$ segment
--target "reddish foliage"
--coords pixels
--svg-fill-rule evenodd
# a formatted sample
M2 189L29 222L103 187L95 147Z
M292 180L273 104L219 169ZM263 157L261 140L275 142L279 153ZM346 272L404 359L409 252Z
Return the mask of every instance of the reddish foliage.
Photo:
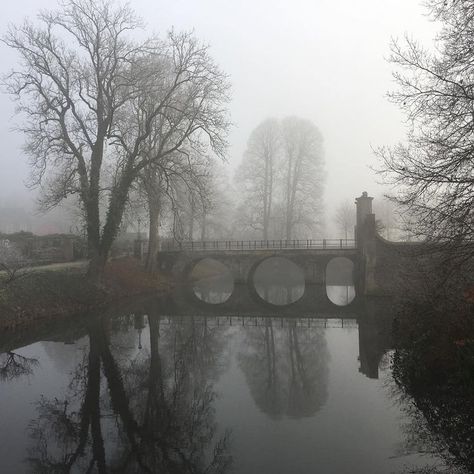
M470 303L474 303L474 286L465 290L464 295L465 299Z
M13 329L30 324L37 321L67 317L83 313L99 307L113 303L123 298L153 293L162 293L170 289L171 283L162 276L158 275L151 275L144 270L138 261L132 258L123 258L110 261L106 267L104 281L104 288L98 289L86 278L82 271L51 271L34 273L28 278L23 279L10 285L0 301L0 329Z
M170 289L170 283L159 274L150 274L144 270L139 261L131 257L127 257L113 260L108 263L105 270L105 284L108 291L113 293L117 293L117 296L130 296L153 291L162 292Z

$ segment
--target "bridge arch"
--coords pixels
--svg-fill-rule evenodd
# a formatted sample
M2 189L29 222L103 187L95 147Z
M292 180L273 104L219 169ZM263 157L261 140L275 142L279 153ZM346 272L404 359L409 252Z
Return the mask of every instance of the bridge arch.
M332 258L327 262L325 272L326 294L331 303L337 306L346 306L352 303L356 297L355 286L356 281L355 262L351 259L344 256L338 256L333 258Z
M270 255L259 259L250 267L247 278L247 284L250 290L259 300L274 306L289 306L296 303L304 297L306 290L306 286L305 269L291 258L285 256L275 255Z
M234 287L232 295L225 303L228 307L236 307L241 305L240 301L247 301L251 304L266 306L274 311L283 312L288 305L274 305L270 302L266 304L265 299L255 290L254 279L256 270L262 263L273 257L282 257L299 267L304 274L304 292L295 303L289 303L290 307L297 306L303 308L307 311L317 311L322 308L339 307L328 297L326 289L327 278L327 267L335 257L345 257L353 263L356 277L360 272L359 253L356 248L278 249L241 249L225 250L212 248L205 251L190 250L162 252L159 261L161 267L165 267L180 281L190 281L189 275L194 267L201 261L207 258L220 262L229 270L233 277ZM191 294L191 299L197 303L201 303L192 291L186 291ZM212 304L202 303L212 307Z
M234 291L234 276L231 270L226 264L219 260L211 257L204 256L189 261L185 266L182 273L188 287L197 299L207 304L216 305L225 303L232 295Z

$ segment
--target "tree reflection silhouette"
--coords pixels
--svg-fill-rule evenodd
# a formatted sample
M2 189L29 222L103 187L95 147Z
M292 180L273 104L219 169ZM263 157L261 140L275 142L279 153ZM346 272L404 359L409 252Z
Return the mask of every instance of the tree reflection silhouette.
M463 474L474 471L474 445L472 441L474 436L474 412L472 404L472 394L460 394L444 388L440 390L414 390L402 382L398 374L396 379L397 387L394 391L394 396L398 401L406 415L406 423L402 426L405 436L403 444L398 448L398 454L402 456L413 454L431 454L442 459L441 465L431 470L427 468L411 469L406 472L421 473L425 472L451 474Z
M219 371L216 362L224 344L213 344L214 331L201 327L197 329L191 319L185 324L162 328L159 315L149 315L149 350L143 351L131 361L115 353L109 330L110 326L107 318L96 318L88 328L89 346L82 363L77 366L64 397L51 399L42 398L37 405L38 416L30 425L31 446L28 461L32 471L40 473L91 472L208 473L223 474L230 468L232 460L229 454L229 433L218 436L213 407L215 396L210 375Z
M406 292L403 301L399 303L395 328L395 350L393 358L393 374L397 387L397 397L410 402L405 404L405 411L410 421L405 427L406 439L404 448L406 452L437 452L447 464L446 473L474 472L474 345L470 342L474 331L474 321L472 317L472 303L459 297L459 288L463 288L464 278L472 279L472 273L461 273L445 278L439 273L444 282L439 286L431 281L416 282L411 292Z
M258 407L265 413L274 418L278 418L284 415L296 418L312 416L323 406L327 398L328 368L329 355L324 334L319 328L300 328L290 322L290 326L285 328L276 328L270 319L266 327L247 328L245 342L247 350L239 354L240 366L246 377L252 395Z
M39 365L38 360L34 358L29 358L16 353L12 351L10 351L0 354L0 381L10 381L16 378L26 375L31 375L36 367Z

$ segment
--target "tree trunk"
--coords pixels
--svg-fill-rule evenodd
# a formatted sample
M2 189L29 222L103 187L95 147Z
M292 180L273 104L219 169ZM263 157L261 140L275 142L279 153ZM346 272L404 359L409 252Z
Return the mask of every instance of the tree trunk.
M89 332L89 339L90 347L89 351L88 378L87 392L92 442L92 448L93 456L97 464L98 473L107 473L105 453L104 442L101 428L100 393L100 342L97 338L96 330L93 327Z
M291 240L292 236L292 213L292 209L288 209L287 211L286 226L286 240Z
M107 262L108 254L103 254L100 250L96 250L92 255L90 259L88 268L87 273L87 277L94 285L99 287L102 285L106 262Z
M268 195L268 177L269 173L268 166L268 156L265 156L264 180L263 187L264 187L263 198L263 239L266 240L268 239L268 222L269 218L268 201L269 196Z
M149 229L148 250L146 260L146 270L151 273L156 272L157 263L157 259L159 248L159 229L160 207L160 202L159 198L155 199L149 199Z
M291 155L288 158L288 167L286 181L286 194L287 192L286 199L286 224L285 235L287 241L291 239L292 215L292 203L291 199L292 193L292 180L293 182L292 173L292 163L293 159Z
M207 214L204 212L203 211L201 222L201 241L205 241L206 239L207 221Z
M87 273L88 279L97 286L102 286L105 267L111 248L119 229L128 195L129 187L134 176L132 173L124 171L124 175L111 196L107 213L106 219L101 239L94 230L92 239L89 235L89 242L91 246L89 249L91 252L89 266Z
M189 223L188 232L188 236L189 240L193 241L194 230L195 210L195 206L194 202L191 202L190 210Z

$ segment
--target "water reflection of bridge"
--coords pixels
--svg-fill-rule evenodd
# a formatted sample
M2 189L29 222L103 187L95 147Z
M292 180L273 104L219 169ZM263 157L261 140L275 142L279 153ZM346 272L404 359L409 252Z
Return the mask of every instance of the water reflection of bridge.
M240 315L214 316L208 316L182 315L178 317L174 316L165 316L160 319L162 324L188 324L191 317L194 324L204 325L210 328L215 327L234 327L238 326L245 327L259 327L298 328L358 328L359 326L357 319L351 318L339 318L303 317L299 316L292 318L283 318L280 316L262 316Z
M172 300L161 300L139 301L86 317L63 321L49 321L39 325L33 330L18 331L14 334L7 333L0 337L0 353L13 351L39 341L55 341L70 344L87 334L92 321L98 317L112 320L124 316L132 316L137 330L144 327L145 321L155 318L159 319L161 325L172 327L176 326L199 327L211 331L216 328L229 329L235 328L262 329L272 328L276 330L295 330L299 332L324 330L357 330L359 342L359 371L370 378L377 378L380 362L387 351L391 349L392 321L390 300L379 298L362 301L357 312L342 314L336 310L330 313L313 312L309 314L294 312L288 315L269 310L252 313L218 313L219 305L205 305L192 309L191 305L178 312L176 302ZM203 311L206 306L208 311ZM210 312L211 307L214 311Z
M390 298L358 298L349 306L337 307L325 297L324 304L316 304L314 299L305 302L304 298L290 305L277 307L266 303L249 291L245 300L232 300L232 297L222 304L210 304L199 300L190 288L177 293L166 305L166 309L159 310L165 322L187 324L190 319L196 324L212 327L231 327L292 328L311 329L315 328L330 329L334 328L349 329L358 329L359 337L359 350L360 372L371 378L378 378L379 364L384 355L392 346L392 310ZM247 285L241 286L248 291Z
M241 283L233 286L232 291L223 299L217 285L215 293L204 294L197 294L193 286L186 286L176 289L170 303L173 309L173 314L177 315L198 314L196 315L210 314L227 316L242 315L257 317L262 315L268 317L273 315L290 317L296 315L331 319L336 318L358 318L360 314L364 312L364 298L357 298L346 306L337 306L328 298L326 286L305 284L303 294L297 301L286 305L277 305L269 303L260 296L254 286Z

